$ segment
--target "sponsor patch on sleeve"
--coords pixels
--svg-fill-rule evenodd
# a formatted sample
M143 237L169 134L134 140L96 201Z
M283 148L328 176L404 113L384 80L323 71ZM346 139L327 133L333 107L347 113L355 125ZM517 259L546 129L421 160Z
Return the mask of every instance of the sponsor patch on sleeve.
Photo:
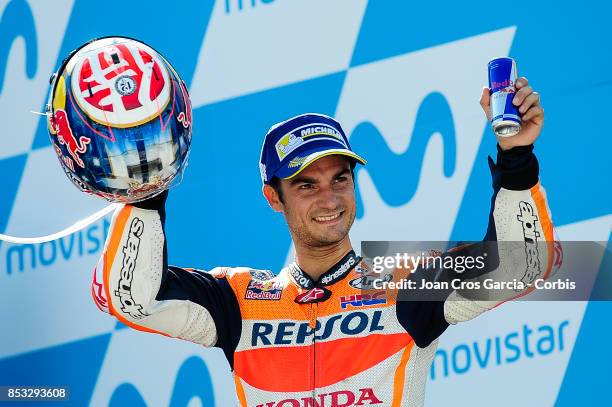
M263 281L254 279L249 282L245 294L245 299L252 300L280 300L282 293L283 287L281 283L277 281L271 280Z
M263 281L272 279L275 276L268 270L250 270L249 273L254 280Z

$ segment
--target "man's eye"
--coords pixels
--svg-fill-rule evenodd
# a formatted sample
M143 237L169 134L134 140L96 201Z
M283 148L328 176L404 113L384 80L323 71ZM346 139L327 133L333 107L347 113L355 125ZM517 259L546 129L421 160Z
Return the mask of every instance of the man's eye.
M305 190L310 189L314 186L311 184L303 184L301 185L300 185L299 189Z
M349 178L345 176L341 176L337 178L336 177L336 182L346 182L348 179Z

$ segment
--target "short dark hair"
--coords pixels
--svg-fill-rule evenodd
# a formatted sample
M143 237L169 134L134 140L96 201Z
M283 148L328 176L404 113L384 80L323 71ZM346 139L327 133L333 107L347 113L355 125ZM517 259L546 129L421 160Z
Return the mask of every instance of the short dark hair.
M276 192L278 195L280 201L284 204L284 198L283 193L281 187L281 179L275 176L270 180L269 184ZM353 160L351 160L351 176L354 182L355 176L354 171L356 166L356 162Z

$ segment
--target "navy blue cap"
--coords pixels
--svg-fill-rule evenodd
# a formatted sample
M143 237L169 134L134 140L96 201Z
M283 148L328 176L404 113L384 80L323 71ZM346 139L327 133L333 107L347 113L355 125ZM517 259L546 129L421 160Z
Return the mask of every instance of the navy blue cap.
M352 151L347 138L339 123L329 116L313 113L307 113L292 118L272 126L266 135L262 148L260 162L261 177L264 184L269 184L274 177L289 179L296 175L317 159L330 155L344 155L362 164L367 163L364 159Z

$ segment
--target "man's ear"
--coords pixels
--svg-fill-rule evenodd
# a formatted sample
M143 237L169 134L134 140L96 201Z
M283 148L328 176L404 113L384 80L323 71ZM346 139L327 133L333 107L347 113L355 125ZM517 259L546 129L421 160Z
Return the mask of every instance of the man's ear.
M280 199L280 198L276 190L272 186L265 184L262 189L263 194L271 208L277 212L284 212L284 206Z

